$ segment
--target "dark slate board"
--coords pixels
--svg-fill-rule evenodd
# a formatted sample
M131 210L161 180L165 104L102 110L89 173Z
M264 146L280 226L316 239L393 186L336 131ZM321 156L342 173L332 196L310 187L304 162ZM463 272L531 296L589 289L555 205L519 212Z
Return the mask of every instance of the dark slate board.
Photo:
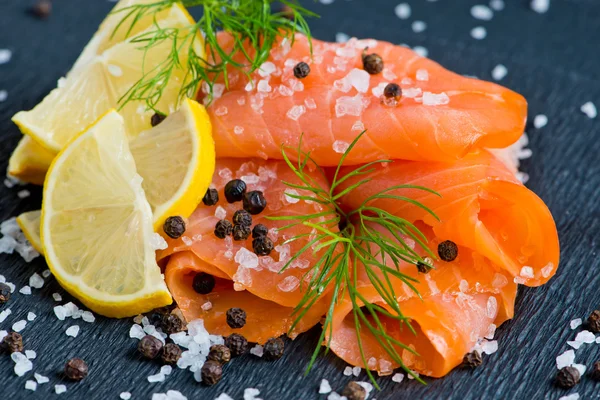
M331 6L304 2L323 17L311 22L316 37L333 41L337 32L427 47L431 58L458 72L490 79L490 70L500 62L510 69L502 83L525 95L530 103L530 119L539 112L549 116L549 124L541 130L528 126L534 156L522 167L532 177L528 185L546 201L555 216L562 243L562 262L556 277L545 287L519 290L515 318L498 329L499 352L485 358L485 366L474 371L456 370L442 380L427 379L427 386L412 381L395 384L388 378L378 379L384 390L374 396L378 399L556 399L567 393L552 386L556 356L567 349L566 341L575 337L568 324L571 319L585 316L600 304L598 246L600 231L600 168L599 119L590 120L578 108L590 99L600 106L600 73L597 41L600 36L600 2L593 0L553 0L549 13L542 16L531 11L526 0L507 0L506 10L497 13L491 22L475 21L468 12L476 0L431 1L409 0L414 13L410 21L396 19L393 10L399 0L336 0ZM92 325L77 321L82 329L76 340L63 334L67 326L54 318L52 292L62 293L65 301L71 300L51 277L43 288L30 296L15 294L9 305L14 314L0 326L4 330L32 310L38 317L23 330L27 348L38 351L33 370L50 377L52 383L40 386L35 394L24 390L25 379L31 379L33 372L20 379L12 373L13 362L6 356L0 356L0 396L13 399L55 397L53 385L61 382L60 371L67 358L78 356L88 360L92 374L80 384L67 383L68 391L61 398L117 399L120 392L131 391L136 399L150 399L150 394L176 388L191 399L212 399L223 391L240 400L245 387L258 387L264 399L324 399L316 393L321 378L327 378L338 391L349 379L341 374L345 364L332 355L320 357L311 375L303 376L309 352L317 342L318 329L314 329L288 346L284 359L272 364L249 356L237 360L227 367L224 380L214 388L205 388L194 382L189 371L176 370L164 383L148 384L146 377L157 372L160 365L142 361L135 351L135 341L127 337L131 322L100 318ZM0 47L13 50L13 59L0 67L0 89L8 90L8 99L0 104L0 167L3 171L21 133L9 120L15 112L35 106L56 84L57 79L65 74L112 4L105 0L56 0L53 15L46 21L37 20L25 12L33 0L1 0L0 5ZM17 190L0 186L0 221L40 206L41 190L31 187L32 197L20 201ZM20 288L34 271L46 269L42 258L26 265L18 256L0 255L0 273ZM577 360L589 366L600 357L600 345L587 345L577 352ZM584 399L597 395L600 387L586 377L577 389ZM476 42L468 33L476 25L484 25L488 31L487 39ZM414 34L409 22L418 18L429 25L424 33Z

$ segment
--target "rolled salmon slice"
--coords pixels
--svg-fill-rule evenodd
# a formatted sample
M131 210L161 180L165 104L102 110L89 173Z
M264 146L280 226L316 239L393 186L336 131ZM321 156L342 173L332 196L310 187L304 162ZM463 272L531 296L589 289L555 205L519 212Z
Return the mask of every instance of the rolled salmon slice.
M409 203L392 199L374 199L370 204L413 222L422 221L433 228L436 236L443 240L451 240L472 250L504 269L519 283L531 286L538 286L548 281L554 274L558 265L560 251L557 230L552 216L546 205L537 195L521 184L503 164L487 151L483 150L453 163L436 163L401 161L375 167L373 173L363 177L371 180L343 198L343 204L350 209L357 207L370 196L397 184L419 185L437 191L441 197L416 189L401 189L390 192L390 194L405 196L420 202L431 209L439 217L438 221L422 209ZM355 182L350 179L347 184Z
M205 327L212 334L227 336L233 333L241 334L250 341L262 344L270 338L277 337L289 333L292 338L316 325L324 312L325 301L318 303L302 318L292 333L288 332L296 318L293 314L293 308L282 306L269 300L265 300L247 291L236 291L231 280L215 271L215 267L203 261L189 251L184 251L173 255L169 260L165 273L165 277L167 285L183 314L188 321L200 318L204 320ZM201 272L209 273L217 277L215 288L211 293L204 295L195 292L192 285L195 275ZM226 311L233 307L241 308L247 313L246 325L239 329L231 329L226 322Z
M381 41L353 39L344 44L323 42L313 39L313 57L306 37L297 34L293 43L285 39L276 43L267 62L249 78L231 68L227 87L220 81L213 91L215 98L208 109L212 121L217 157L282 159L281 145L297 147L303 132L303 146L320 166L336 166L346 148L362 130L368 131L355 150L346 159L346 165L360 164L383 158L412 160L453 161L476 149L485 147L502 148L516 142L523 132L527 113L527 105L523 96L496 84L458 75L404 47ZM381 55L385 67L381 73L371 75L362 68L362 51ZM402 88L402 96L393 107L382 103L383 90L388 83L396 83ZM301 80L294 76L294 66L301 61L310 64L310 74ZM232 46L232 37L224 33L219 36L220 45L226 49Z

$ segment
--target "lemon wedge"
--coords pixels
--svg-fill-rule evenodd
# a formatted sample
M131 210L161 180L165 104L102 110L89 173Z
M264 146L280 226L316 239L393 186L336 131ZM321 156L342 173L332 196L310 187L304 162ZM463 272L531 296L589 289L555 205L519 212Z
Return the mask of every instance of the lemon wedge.
M185 99L178 111L168 116L163 122L149 130L143 132L129 144L138 172L143 178L142 186L153 211L154 227L157 232L169 216L176 215L188 217L202 200L211 181L215 166L215 153L210 120L205 108L193 100Z
M54 160L48 172L44 186L41 222L41 240L47 263L54 276L66 290L95 312L110 317L124 317L136 315L169 304L172 300L155 259L152 211L142 189L142 178L137 174L134 160L129 148L125 125L122 117L112 109L94 124L75 138Z
M12 119L24 133L30 135L37 143L52 152L57 153L73 138L109 110L118 107L121 99L145 74L160 69L171 55L173 40L160 40L146 50L140 48L144 45L131 38L113 45L100 54L81 62L66 78L59 81L59 87L50 92L34 109L17 113ZM160 110L169 114L177 110L181 85L190 77L187 67L188 48L193 45L195 53L204 56L203 41L200 35L193 36L189 34L190 20L189 14L177 3L166 10L141 35L153 36L158 28L176 31L181 35L178 50L180 67L173 68L162 91L162 96L156 107ZM147 109L145 102L140 100L131 100L119 112L124 118L126 125L126 131L131 138L151 127L150 121L154 112ZM99 46L95 51L101 51L103 47Z
M19 226L27 239L38 253L43 254L43 248L41 243L40 232L41 210L36 210L34 211L24 212L17 217L16 220Z
M8 169L8 175L16 178L22 181L38 185L42 185L44 181L46 173L56 153L49 151L35 142L35 141L26 135L22 137L10 158Z

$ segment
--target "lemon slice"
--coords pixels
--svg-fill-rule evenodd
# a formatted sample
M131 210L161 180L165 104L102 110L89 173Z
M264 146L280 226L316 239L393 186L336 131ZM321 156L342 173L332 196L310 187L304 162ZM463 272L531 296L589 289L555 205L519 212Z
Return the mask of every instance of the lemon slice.
M24 135L10 157L8 169L8 175L32 184L42 185L44 181L46 173L55 155L54 153L47 150L38 144L28 136Z
M211 181L215 166L215 153L210 120L205 108L193 100L187 99L182 104L180 110L168 116L165 120L155 127L142 133L129 144L138 172L143 178L142 186L153 211L155 230L159 230L167 217L174 215L188 217L201 201Z
M41 226L41 240L48 265L60 284L70 293L95 312L110 317L124 317L136 315L171 303L171 298L155 258L151 208L146 199L141 184L142 179L136 172L135 162L130 152L123 119L116 111L112 110L74 139L54 160L47 175L43 195Z
M61 150L72 138L85 129L98 118L109 110L118 107L120 99L147 73L157 72L171 56L173 39L161 40L147 50L141 49L142 44L131 38L125 41L115 44L101 54L82 64L65 79L59 80L59 87L46 96L33 110L19 112L12 118L24 134L30 135L34 140L47 149L55 153ZM181 29L190 27L189 15L179 6L175 5L168 9L168 14L144 31L139 35L153 35L157 28L175 30L180 29L181 36L178 50L180 66L173 68L162 91L162 96L156 107L163 112L170 113L175 111L178 105L180 88L189 76L187 65L188 50L192 43L197 54L203 56L202 38L196 35L189 35L188 29ZM151 127L150 120L154 112L147 109L144 101L134 100L126 104L119 112L126 122L126 130L131 138Z
M36 211L31 211L20 214L16 219L19 226L27 239L38 253L43 254L43 248L41 243L40 232L41 210L34 210Z

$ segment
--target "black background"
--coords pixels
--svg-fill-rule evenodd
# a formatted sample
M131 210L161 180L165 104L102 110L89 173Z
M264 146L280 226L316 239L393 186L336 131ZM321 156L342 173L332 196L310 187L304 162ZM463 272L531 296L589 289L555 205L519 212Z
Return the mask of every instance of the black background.
M548 14L540 15L530 10L525 0L506 0L506 8L488 22L472 19L469 10L478 1L460 0L408 0L413 10L411 19L403 22L394 15L395 0L337 0L331 5L303 2L323 17L311 23L315 37L333 41L337 32L427 47L430 57L456 72L488 79L494 66L502 62L510 70L502 83L526 96L530 104L529 118L543 112L550 118L547 126L538 130L527 124L534 155L522 167L532 177L528 185L546 201L555 216L562 244L562 261L556 277L542 288L519 290L515 318L498 329L499 352L484 358L484 366L474 371L456 370L443 379L428 379L426 387L412 380L396 384L388 378L378 379L384 390L374 395L378 399L556 399L577 389L583 399L596 398L600 392L600 386L584 376L580 385L568 392L553 387L556 356L569 348L565 343L576 335L569 328L570 319L586 316L600 304L598 248L600 196L599 139L600 118L592 121L578 110L589 99L600 106L600 58L598 54L600 33L600 0L553 0ZM317 328L301 336L286 349L286 356L274 364L249 356L233 361L226 369L224 379L215 387L205 388L196 383L189 371L177 370L162 383L147 383L146 376L157 373L160 365L142 361L135 352L136 341L127 337L131 322L98 318L95 324L69 320L61 323L52 313L52 292L60 292L66 302L71 300L51 277L43 288L29 297L16 293L9 305L13 313L0 327L6 330L32 310L38 317L23 330L27 348L37 351L34 370L21 379L12 373L13 363L8 356L0 356L0 397L8 399L55 397L77 399L118 399L119 393L130 390L134 399L149 399L152 393L179 390L190 399L212 399L222 392L241 400L245 387L257 387L264 399L325 399L317 393L320 378L327 378L338 392L349 379L341 374L345 364L332 355L320 357L313 371L306 378L302 373L317 339ZM0 0L0 47L13 50L12 61L0 67L0 89L8 90L8 99L0 104L0 169L4 170L21 134L9 119L17 111L34 107L56 84L57 79L65 74L113 4L105 0L55 0L52 16L44 22L26 14L31 0ZM46 268L41 257L26 265L19 256L0 255L0 273L19 288L26 284L32 273ZM18 188L9 189L0 184L0 220L40 206L41 190L31 187L32 197L21 201L17 196ZM60 372L65 361L76 355L89 362L91 375L80 384L67 383L68 392L57 397L53 385L61 382ZM600 357L600 345L589 344L577 351L577 362L590 365ZM34 371L50 377L52 383L39 386L35 394L24 389L26 379L33 379ZM487 27L488 37L480 42L470 37L469 30L478 24ZM76 340L65 335L64 330L75 322L83 328ZM427 22L427 31L414 34L409 24L416 19Z

